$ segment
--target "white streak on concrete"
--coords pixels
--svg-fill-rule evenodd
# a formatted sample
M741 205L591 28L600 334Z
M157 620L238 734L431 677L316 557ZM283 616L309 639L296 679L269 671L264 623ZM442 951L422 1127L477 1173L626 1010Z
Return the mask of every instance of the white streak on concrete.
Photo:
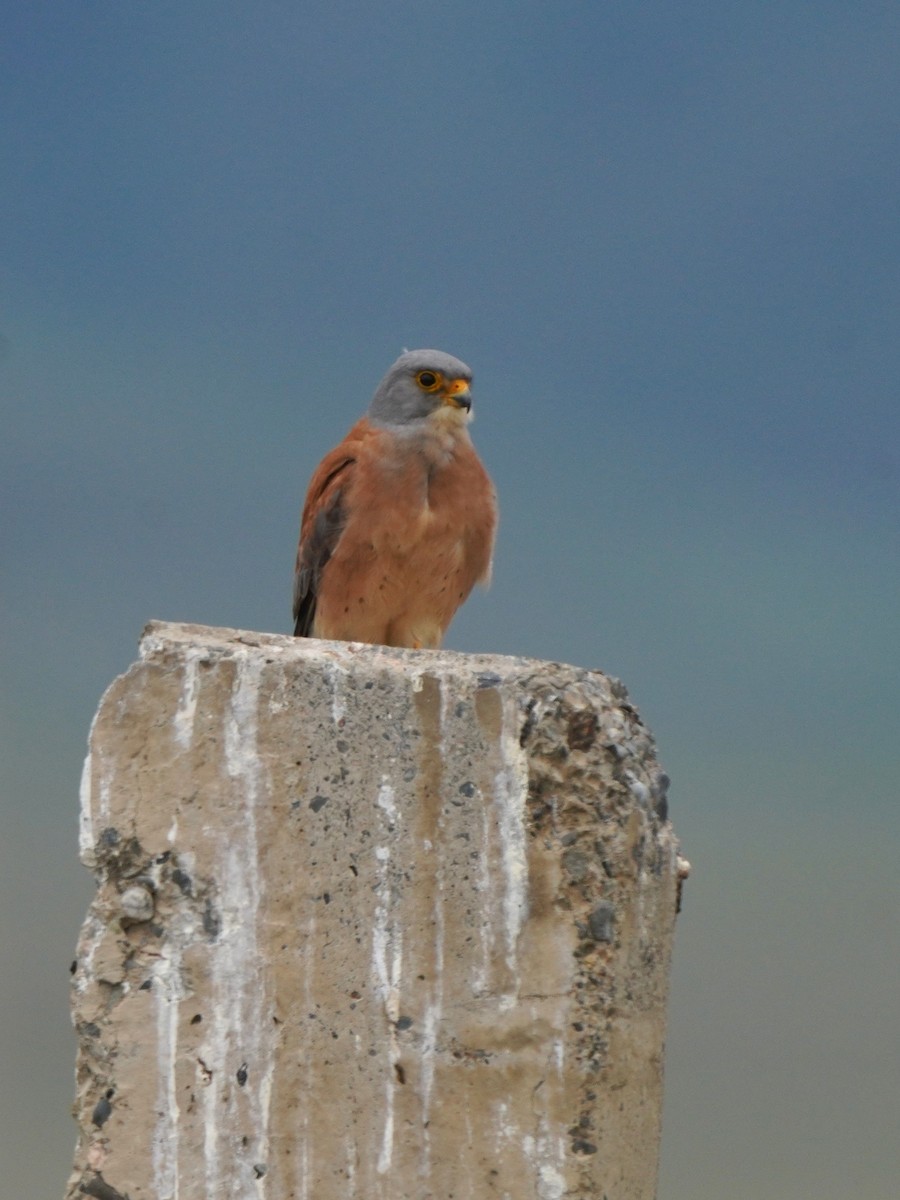
M395 1025L399 1015L403 944L402 931L393 914L394 899L390 874L391 856L390 846L382 845L375 848L377 868L376 892L379 898L375 909L372 936L371 968L376 992L381 998L389 1025L385 1071L385 1103L381 1142L376 1167L378 1174L386 1174L391 1168L394 1136L395 1064L399 1058L399 1049ZM395 832L399 819L394 789L384 776L375 799L388 834Z
M232 778L241 779L246 785L245 795L248 801L248 814L255 823L255 808L259 785L258 720L259 690L262 665L260 660L251 658L244 653L236 657L236 674L232 693L230 711L226 714L224 743L226 768Z
M528 1144L531 1140L527 1135L521 1138L521 1131L518 1126L509 1120L509 1110L506 1102L500 1101L494 1105L497 1135L498 1139L519 1143L520 1139L526 1152Z
M384 904L378 904L375 910L372 935L372 970L376 983L377 991L383 1002L387 1001L389 990L389 983L387 963L387 955L389 935L388 928L388 909ZM380 861L388 861L380 856L376 853L376 858ZM385 850L379 846L378 850Z
M112 781L101 760L101 773L98 802L99 831L101 835L105 829L109 827L111 819L111 803Z
M84 760L79 789L80 812L79 821L79 849L81 857L84 858L93 851L95 843L92 810L92 755L90 751Z
M100 750L91 749L85 759L79 789L80 810L79 831L79 848L83 859L91 866L97 841L109 824L111 808L111 780ZM96 785L96 811L94 806Z
M345 1145L346 1156L347 1194L348 1198L357 1196L356 1161L356 1146L353 1138L347 1138Z
M508 1106L504 1101L494 1105L495 1124L497 1141L507 1144L520 1152L534 1181L534 1193L539 1200L561 1200L567 1193L567 1182L565 1176L565 1143L562 1137L551 1135L545 1110L537 1113L537 1126L535 1134L525 1133L517 1122L509 1118Z
M309 1184L310 1174L308 1127L308 1119L304 1127L304 1136L301 1142L298 1155L299 1165L300 1187L299 1200L310 1200Z
M189 749L193 739L194 724L199 690L198 665L200 658L205 656L206 652L202 649L194 647L187 650L184 656L184 677L177 707L173 720L175 738L182 749Z
M378 1174L384 1175L390 1170L392 1158L394 1131L394 1090L393 1081L388 1078L385 1088L385 1111L381 1146L376 1166ZM393 1072L393 1066L389 1069Z
M220 921L219 938L211 956L213 1012L202 1056L213 1075L213 1083L204 1093L206 1127L204 1145L207 1195L218 1197L245 1196L253 1163L266 1163L269 1149L268 1126L274 1051L274 1042L265 984L265 965L260 958L256 933L262 894L258 859L257 808L263 790L264 776L257 741L260 676L263 668L261 660L240 652L235 655L236 673L224 730L225 768L243 802L244 819L236 824L220 847L217 904ZM249 1137L245 1157L236 1165L228 1149L238 1134ZM256 1195L265 1197L268 1174L256 1180ZM247 1075L243 1087L237 1083L237 1072L245 1062Z
M396 1020L399 1016L400 985L402 974L402 949L403 945L402 932L399 927L395 926L393 932L393 952L391 964L391 995L388 1010L392 1014L392 1019Z
M379 994L382 998L389 1027L389 1035L386 1040L387 1052L385 1067L385 1108L381 1142L376 1168L379 1174L386 1174L391 1168L394 1136L394 1105L396 1080L395 1065L399 1058L396 1024L399 1014L399 988L402 966L402 933L390 919L387 905L379 905L376 909L373 933L373 965Z
M517 943L527 914L528 902L528 876L525 829L525 802L527 790L527 760L518 740L515 705L507 703L500 740L501 768L496 774L494 784L494 803L500 843L500 861L504 879L502 911L506 948L505 960L515 982L515 993L500 998L501 1008L509 1008L514 1003L518 988Z
M325 668L331 691L332 718L335 725L339 725L344 720L346 713L346 707L345 688L347 676L347 672L335 663L329 663Z
M426 1179L430 1176L431 1168L430 1120L437 1045L440 1025L443 1015L444 993L444 948L445 926L444 901L444 855L439 853L434 869L435 877L432 916L434 935L434 973L423 1015L423 1036L421 1050L421 1120L423 1133L421 1175ZM448 689L442 688L440 692L441 702L440 733L442 761L448 757L445 742L449 713L448 706L449 696ZM426 839L426 847L429 852L433 850L431 841ZM438 825L439 831L443 818L439 816Z
M434 870L435 876L433 911L434 947L434 976L423 1016L423 1037L421 1053L421 1083L423 1146L423 1157L421 1173L426 1179L430 1176L431 1164L430 1122L436 1058L440 1026L443 1018L445 926L444 895L445 881L444 854L439 852ZM454 742L451 723L456 702L452 688L440 687L440 748L442 761L447 761L452 753L446 744ZM442 847L443 816L438 816L438 844ZM486 855L482 855L481 869L487 877ZM429 852L433 849L431 841L426 839L426 847ZM416 681L421 688L423 682L420 676ZM489 881L485 877L485 895Z
M176 1074L178 1038L179 1004L185 993L181 978L180 937L170 937L155 965L152 992L156 1010L157 1056L157 1119L152 1138L152 1156L154 1176L154 1195L157 1200L179 1200L179 1172L180 1110L177 1097Z
M551 1126L556 1122L549 1121L545 1110L539 1117L537 1136L533 1141L532 1155L536 1171L536 1193L539 1200L561 1200L566 1195L568 1186L565 1175L566 1161L565 1141L562 1136L551 1134Z
M479 789L476 798L476 802L481 813L481 833L480 852L478 860L478 874L474 885L483 902L479 933L481 945L481 962L473 969L472 990L475 996L482 996L490 989L490 975L495 953L494 922L491 907L494 894L491 870L492 861L491 844L491 811Z
M388 830L392 831L396 828L399 817L399 812L396 802L394 789L387 776L383 776L376 798L376 803L385 815Z
M387 905L380 904L376 907L373 931L372 956L372 966L378 994L382 998L388 1018L394 1023L399 1017L399 987L402 970L402 950L403 944L402 931L390 917Z
M88 753L84 762L80 786L79 847L83 862L91 867L95 866L93 852L98 838L110 822L110 779L100 751L94 748L94 740L97 723L109 710L112 692L136 670L132 667L126 674L117 678L105 691L97 711L92 719L88 740ZM129 718L126 702L120 697L116 704L116 717L124 722ZM97 800L98 808L94 809L94 787L98 776L99 780ZM145 646L149 639L144 638L141 644L141 658L147 657Z
M556 1167L548 1163L542 1163L538 1169L537 1197L541 1200L560 1200L565 1195L567 1187L565 1178Z
M422 1094L423 1124L427 1127L429 1120L434 1078L435 1058L439 1026L443 1013L444 930L443 897L439 886L434 907L435 967L435 978L429 1001L425 1008L422 1053Z

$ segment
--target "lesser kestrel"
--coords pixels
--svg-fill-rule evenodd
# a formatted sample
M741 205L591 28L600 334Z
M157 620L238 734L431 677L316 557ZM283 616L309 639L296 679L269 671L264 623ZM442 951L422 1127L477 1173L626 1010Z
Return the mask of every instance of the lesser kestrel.
M303 511L294 582L294 635L409 647L438 647L454 615L476 583L489 581L497 512L494 488L471 442L467 426L471 418L471 371L463 362L443 352L425 349L403 353L378 386L367 412L319 465L310 482Z

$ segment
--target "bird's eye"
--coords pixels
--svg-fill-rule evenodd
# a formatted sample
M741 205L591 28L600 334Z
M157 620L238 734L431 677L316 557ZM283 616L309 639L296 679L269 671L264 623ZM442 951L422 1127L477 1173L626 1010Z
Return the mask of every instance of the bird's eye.
M421 371L416 374L416 379L420 386L426 391L433 391L440 385L441 378L437 373L430 371Z

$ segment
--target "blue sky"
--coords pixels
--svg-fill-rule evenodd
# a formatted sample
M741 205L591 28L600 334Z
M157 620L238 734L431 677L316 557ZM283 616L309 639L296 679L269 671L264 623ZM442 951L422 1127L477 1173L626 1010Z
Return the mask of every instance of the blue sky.
M472 598L451 629L449 647L573 661L621 676L655 735L673 783L672 817L695 869L677 938L660 1199L882 1200L897 1179L895 1030L900 1011L897 945L900 379L900 12L890 3L556 3L108 4L77 4L34 3L7 13L0 55L0 367L3 608L0 923L7 967L0 988L6 1085L0 1092L4 1174L16 1195L61 1192L71 1153L72 1037L67 1024L66 971L91 883L76 859L75 800L87 729L103 687L132 660L140 627L151 617L287 632L299 505L312 467L363 410L381 374L404 346L439 345L474 368L477 444L499 487L502 518L493 588Z

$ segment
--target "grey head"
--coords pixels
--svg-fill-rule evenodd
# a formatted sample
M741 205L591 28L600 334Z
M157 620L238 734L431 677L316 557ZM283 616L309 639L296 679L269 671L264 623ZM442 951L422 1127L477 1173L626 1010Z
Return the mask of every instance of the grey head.
M472 377L471 369L460 360L442 351L430 349L419 349L403 353L390 368L376 390L368 411L369 418L381 424L406 425L423 421L445 406L457 412L460 419L467 419L471 408L471 395L469 387Z

